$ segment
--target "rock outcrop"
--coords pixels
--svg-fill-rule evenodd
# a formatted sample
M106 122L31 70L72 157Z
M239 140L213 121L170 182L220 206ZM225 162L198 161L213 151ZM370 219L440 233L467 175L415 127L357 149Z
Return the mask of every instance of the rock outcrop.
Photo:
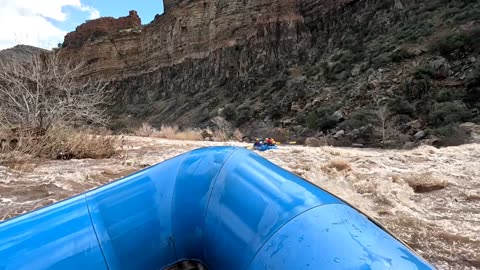
M136 11L130 11L128 16L116 19L111 17L105 17L89 21L77 27L75 31L71 32L66 35L63 43L63 47L78 48L84 45L88 40L93 41L97 40L102 37L113 35L121 31L129 30L134 29L141 27L141 20Z
M43 49L31 46L25 45L17 45L15 47L3 50L0 50L0 63L4 62L13 61L19 62L22 63L30 62L32 60L32 56L48 52L48 51Z

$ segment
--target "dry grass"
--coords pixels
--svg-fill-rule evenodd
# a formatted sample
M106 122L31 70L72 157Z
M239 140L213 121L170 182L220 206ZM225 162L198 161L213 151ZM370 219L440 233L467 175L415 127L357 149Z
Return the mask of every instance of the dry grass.
M153 128L149 123L143 123L142 127L141 127L133 133L137 136L161 138L175 140L192 140L194 141L203 140L202 132L198 130L191 129L187 129L182 131L180 131L179 127L175 125L173 126L162 125L160 130Z
M231 136L222 130L216 130L213 132L207 128L206 130L190 129L180 130L178 126L175 125L173 126L162 125L160 130L153 128L149 123L143 123L142 127L135 131L134 135L138 136L147 137L151 137L168 139L175 140L182 140L201 141L207 138L202 134L207 134L209 139L216 141L227 141L232 138L238 141L242 141L244 135L237 129Z
M141 127L136 130L135 129L134 135L142 137L149 137L158 132L158 130L154 128L150 125L147 123L143 123Z
M188 129L184 131L176 133L175 135L175 139L180 140L189 140L196 141L203 140L203 137L201 132L200 131Z
M112 136L90 134L68 127L52 127L42 136L31 136L28 134L20 134L12 139L16 143L12 143L8 149L4 149L1 160L5 163L16 163L22 160L27 156L32 158L63 159L79 159L90 158L95 159L108 158L116 154L117 138Z
M153 137L169 139L176 139L177 135L177 134L179 131L179 130L178 126L168 126L162 125L160 130L151 135L153 136Z

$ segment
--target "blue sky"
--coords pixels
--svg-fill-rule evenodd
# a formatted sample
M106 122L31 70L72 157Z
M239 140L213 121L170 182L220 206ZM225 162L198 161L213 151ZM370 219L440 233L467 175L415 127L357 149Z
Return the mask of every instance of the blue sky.
M18 44L25 44L49 49L56 46L56 44L63 41L64 35L68 32L73 31L75 27L89 19L108 16L117 18L122 16L126 16L130 10L137 10L138 13L142 20L142 24L146 24L152 21L156 14L163 14L163 0L140 0L136 1L128 0L1 0L0 15L0 50L14 46Z
M101 16L108 16L115 17L126 16L130 10L136 10L141 18L142 20L142 24L146 24L152 21L155 15L163 13L163 0L97 0L84 0L81 2L88 6L90 6L98 10Z

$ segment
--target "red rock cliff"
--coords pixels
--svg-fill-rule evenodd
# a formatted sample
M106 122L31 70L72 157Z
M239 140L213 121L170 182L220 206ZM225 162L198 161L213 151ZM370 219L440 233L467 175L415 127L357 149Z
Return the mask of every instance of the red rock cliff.
M89 22L77 28L75 32L68 34L65 39L63 52L66 57L87 61L92 74L101 74L101 76L121 76L128 74L151 71L181 63L187 59L201 59L220 49L248 43L268 43L266 47L275 40L280 39L291 42L293 47L298 40L297 35L302 34L296 30L298 25L302 25L303 17L299 15L298 0L267 0L245 1L209 0L201 1L173 1L165 1L166 11L165 15L158 15L153 22L138 31L118 31L125 28L134 28L140 25L136 14L116 20L111 18L103 18Z
M97 39L102 36L112 35L117 33L122 30L129 29L133 29L141 27L141 20L136 11L130 11L128 16L116 19L111 17L105 17L89 21L77 27L75 31L67 34L65 37L63 45L65 47L75 47L77 48L83 45L86 41L91 40Z

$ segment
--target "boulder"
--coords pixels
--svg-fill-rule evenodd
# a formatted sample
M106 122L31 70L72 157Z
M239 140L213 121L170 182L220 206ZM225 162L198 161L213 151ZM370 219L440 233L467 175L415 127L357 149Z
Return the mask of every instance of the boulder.
M422 130L419 131L413 136L416 141L423 139L426 135L426 133Z
M460 127L464 129L469 133L470 137L470 143L480 143L480 125L474 124L476 123L466 122L468 123L463 123L459 125Z
M344 120L345 118L345 117L342 111L340 110L335 111L332 115L332 117L335 121L339 122Z
M337 131L333 137L336 138L343 137L341 136L345 135L345 131L343 130L339 130L338 133Z
M411 136L410 136L406 134L401 134L399 135L398 136L398 141L402 143L406 143L411 142Z
M418 130L422 128L423 127L423 123L422 121L418 119L418 120L411 121L405 124L408 128Z
M214 130L219 130L223 131L227 133L231 133L233 132L233 128L231 124L232 123L230 123L222 117L218 116L216 116L209 121L208 126L212 128Z
M347 133L347 136L354 138L360 134L360 131L357 129L353 129L351 132Z
M201 134L204 140L208 140L210 141L214 136L213 132L209 129L204 129L206 130L203 130Z
M361 67L358 65L354 67L351 72L351 76L353 76L354 77L359 75L361 71Z
M325 145L325 142L317 138L313 137L310 137L305 140L305 146L314 147L319 147Z
M434 71L434 73L435 77L440 78L445 78L449 76L450 72L450 66L447 59L443 57L439 56L438 56L430 62L430 66Z

